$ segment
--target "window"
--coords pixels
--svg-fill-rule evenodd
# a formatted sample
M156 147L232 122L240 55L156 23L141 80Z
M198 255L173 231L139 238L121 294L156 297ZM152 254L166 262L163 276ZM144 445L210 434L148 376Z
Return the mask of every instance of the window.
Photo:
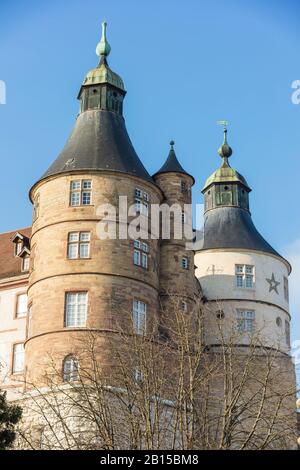
M87 309L87 302L88 296L87 292L70 292L66 294L65 317L65 327L81 327L86 325Z
M90 232L70 232L68 235L68 246L67 255L69 259L89 258L90 254Z
M74 180L76 181L71 181L70 188L70 205L73 206L87 205L91 205L92 187L92 181L90 180Z
M135 208L136 212L138 212L144 215L148 216L148 212L149 204L148 204L150 200L149 194L140 189L136 188L135 191Z
M279 327L283 326L282 325L282 321L280 317L277 317L276 320L276 325Z
M144 375L142 371L138 368L135 368L134 371L134 379L136 383L141 384L144 380Z
M243 288L254 288L254 266L250 265L236 265L235 267L236 283L236 287Z
M186 216L184 210L183 210L181 214L182 225L184 225L186 222Z
M147 270L148 266L148 259L149 245L146 243L139 240L135 240L134 243L134 252L133 256L134 264L138 266L140 266Z
M289 291L288 278L284 277L284 297L287 302L289 302Z
M290 345L290 325L289 321L286 320L285 323L285 329L286 343L289 347Z
M13 365L12 370L13 374L23 372L24 368L24 347L23 343L18 343L13 346Z
M32 335L32 304L31 304L28 309L28 315L27 332L27 338L30 338Z
M16 317L19 318L25 317L27 314L27 294L20 294L17 296L16 307Z
M40 200L40 196L41 195L37 194L34 201L33 210L33 223L39 216Z
M23 272L29 271L30 260L29 256L25 256L22 260L22 271L25 271Z
M68 356L64 359L63 366L63 379L65 382L69 382L78 380L79 374L79 361L73 356Z
M18 256L22 250L23 248L23 243L21 240L19 241L15 244L15 256Z
M187 269L189 268L189 264L188 259L187 257L183 257L181 261L181 265L183 269Z
M133 303L133 324L134 330L136 334L141 335L145 334L146 330L146 319L147 305L143 302L138 300L134 300Z
M237 310L237 328L239 332L245 332L250 333L254 332L255 326L255 311L251 310Z
M181 301L181 310L185 313L186 313L188 309L188 305L186 301Z
M216 312L216 316L218 320L221 320L225 318L225 314L223 310L219 310Z
M188 191L188 187L185 181L181 180L181 191L182 193L186 193Z

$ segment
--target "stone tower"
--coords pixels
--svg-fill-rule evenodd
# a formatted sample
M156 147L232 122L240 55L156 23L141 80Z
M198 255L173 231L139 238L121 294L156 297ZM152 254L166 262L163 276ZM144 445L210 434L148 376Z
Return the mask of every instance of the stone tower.
M162 235L160 250L160 300L162 309L167 310L167 308L170 296L177 296L180 300L183 309L190 311L195 301L195 296L200 292L200 286L195 279L194 262L194 251L187 249L188 245L192 240L192 225L190 209L192 202L192 187L195 182L194 178L183 169L176 156L174 149L174 140L169 143L171 147L168 157L166 161L159 171L153 175L154 180L158 187L162 190L164 197L162 204L171 209L170 218L166 217L162 217L162 225L165 220L170 220L170 237Z
M126 130L123 114L123 101L126 93L122 79L109 68L107 60L110 50L106 37L106 23L103 23L102 39L95 50L100 57L99 65L87 74L79 92L80 112L70 137L60 155L36 184L31 188L30 197L34 205L31 245L31 269L28 292L29 308L29 317L25 347L25 358L27 377L31 380L36 380L42 370L47 354L55 352L59 358L58 368L69 355L72 341L90 329L99 332L99 336L115 330L117 325L122 323L122 315L133 312L137 329L142 329L157 314L159 302L159 240L145 240L119 239L98 239L97 226L101 217L97 212L103 203L118 207L119 196L127 196L129 205L134 205L139 212L147 212L150 203L161 203L162 194L136 154ZM120 223L117 210L117 234Z
M288 289L288 277L291 271L290 264L266 242L254 226L249 207L249 194L251 190L244 177L231 167L228 160L232 153L227 141L227 129L224 129L224 143L219 150L222 161L221 167L207 179L202 191L205 199L205 219L202 245L195 255L196 273L203 289L203 293L212 312L225 322L230 318L237 324L243 336L242 342L246 345L249 340L247 333L260 330L266 347L279 347L283 354L288 353L290 346L290 321ZM206 344L215 344L215 335L213 330L206 330Z

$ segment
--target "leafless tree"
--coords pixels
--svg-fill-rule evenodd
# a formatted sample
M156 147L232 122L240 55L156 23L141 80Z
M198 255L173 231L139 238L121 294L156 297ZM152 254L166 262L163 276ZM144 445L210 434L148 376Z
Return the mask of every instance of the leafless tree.
M287 449L296 447L295 383L291 358L281 352L278 345L266 345L264 331L256 331L248 335L245 347L245 334L238 330L235 321L229 322L216 317L215 310L200 305L195 301L187 313L182 306L182 299L169 294L168 311L162 311L160 317L148 324L146 334L136 334L131 314L120 312L128 321L116 327L114 331L103 333L89 329L79 339L74 337L72 355L81 366L63 381L61 362L53 353L49 354L49 364L43 378L43 386L27 381L22 401L24 418L19 430L18 447L34 449L145 449L149 450L166 449ZM208 346L204 332L208 322L214 329L214 344L210 341Z

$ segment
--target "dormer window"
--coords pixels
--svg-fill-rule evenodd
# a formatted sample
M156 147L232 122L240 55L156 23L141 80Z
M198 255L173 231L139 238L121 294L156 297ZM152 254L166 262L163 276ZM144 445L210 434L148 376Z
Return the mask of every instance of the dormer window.
M18 256L22 250L23 246L23 242L22 241L18 241L15 245L15 256Z
M22 260L26 257L30 257L30 239L26 236L18 232L17 232L13 238L12 241L14 244L14 256L22 258ZM25 266L26 268L26 263Z

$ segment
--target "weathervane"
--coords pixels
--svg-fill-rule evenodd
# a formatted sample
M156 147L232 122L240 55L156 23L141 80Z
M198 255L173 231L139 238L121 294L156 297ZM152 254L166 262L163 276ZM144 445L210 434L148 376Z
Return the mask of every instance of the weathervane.
M219 120L218 122L217 120L217 124L223 126L225 131L226 129L227 131L228 124L229 126L229 121L225 120Z

